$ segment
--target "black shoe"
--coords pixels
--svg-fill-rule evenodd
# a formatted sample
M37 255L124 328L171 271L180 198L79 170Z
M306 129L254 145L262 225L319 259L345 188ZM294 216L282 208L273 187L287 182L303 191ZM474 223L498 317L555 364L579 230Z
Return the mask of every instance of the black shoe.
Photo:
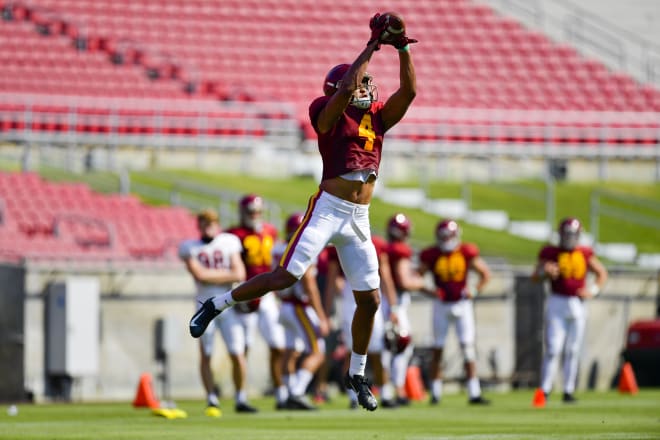
M400 406L409 406L410 404L410 400L406 397L397 397L396 402L397 405Z
M480 396L472 398L469 400L469 404L474 405L490 405L491 403L491 401L482 397L483 396Z
M189 327L190 333L193 338L198 338L202 336L210 322L221 312L216 309L211 298L208 300L204 302L198 310L193 316L190 321Z
M430 405L434 406L439 404L440 403L440 399L439 398L435 396L431 396L429 403Z
M318 408L312 404L307 400L305 396L289 396L287 401L287 405L288 409L299 410L317 410Z
M285 410L290 409L288 405L288 400L284 401L280 401L276 402L275 410Z
M356 375L350 376L347 372L344 379L346 388L351 389L356 392L359 404L364 408L370 411L376 410L378 405L377 401L371 392L369 384L365 377L361 375Z
M392 409L397 407L398 405L396 399L384 399L382 400L381 401L381 406L384 408L388 408Z
M564 393L563 395L563 399L562 399L564 403L576 403L577 401L573 394L568 393Z
M235 411L238 413L257 413L258 409L246 403L236 403L235 407Z
M356 401L351 400L349 405L349 409L354 410L358 408L358 402Z

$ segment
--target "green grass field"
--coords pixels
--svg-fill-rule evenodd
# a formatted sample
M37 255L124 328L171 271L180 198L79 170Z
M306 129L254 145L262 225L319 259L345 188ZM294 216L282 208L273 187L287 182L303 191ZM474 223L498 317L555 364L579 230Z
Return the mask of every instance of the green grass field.
M553 395L545 408L531 407L532 391L517 391L509 393L488 393L494 404L488 407L469 407L463 394L446 395L439 406L431 407L425 402L416 402L410 407L391 410L378 409L374 414L361 410L349 410L344 396L339 396L316 412L274 411L272 397L252 401L261 409L257 415L235 414L230 401L222 401L225 413L221 419L211 419L203 416L203 401L180 401L177 406L188 413L188 418L170 420L151 415L149 409L133 409L129 403L52 404L20 405L18 415L10 416L3 410L0 416L0 438L16 440L29 439L233 439L241 440L262 439L302 440L343 439L400 439L417 440L450 439L654 439L660 438L660 390L643 390L637 395L622 395L615 392L587 392L577 395L580 400L577 405L566 405L558 401L558 395Z

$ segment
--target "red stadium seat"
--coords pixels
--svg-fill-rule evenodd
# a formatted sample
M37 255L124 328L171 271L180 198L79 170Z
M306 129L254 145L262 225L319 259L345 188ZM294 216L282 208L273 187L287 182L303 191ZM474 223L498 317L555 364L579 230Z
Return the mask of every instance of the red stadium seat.
M295 114L304 115L310 101L321 93L319 79L342 56L348 62L364 39L354 30L365 24L358 16L342 13L336 2L304 0L294 1L157 2L48 0L41 2L65 20L41 13L29 3L10 7L15 20L4 21L0 29L0 58L3 62L0 92L134 99L186 100L192 95L197 100L252 102L265 99L295 104ZM610 72L602 62L581 58L573 47L554 43L545 35L525 28L519 21L497 15L489 6L463 1L419 2L408 0L396 4L421 42L434 42L415 46L419 83L425 87L416 99L415 106L485 109L607 111L660 111L660 92L653 87L642 88L629 75ZM115 132L126 135L162 133L177 136L218 135L263 135L260 125L250 128L243 124L211 122L205 130L185 118L171 117L160 130L151 116L120 116L115 120L99 114L81 115L75 123L48 112L29 120L19 113L0 111L0 132L26 129L52 132L72 130L96 134ZM383 96L397 89L396 66L377 55L370 65ZM39 35L35 23L50 30L50 35ZM327 35L341 35L336 40Z
M124 259L129 258L161 258L176 255L164 253L172 242L178 242L195 234L195 220L190 213L180 208L164 209L146 207L134 196L102 195L93 193L87 186L79 184L51 184L41 180L38 175L31 173L10 173L0 172L0 199L4 200L3 221L0 225L0 249L12 249L12 252L0 252L0 261L23 257ZM11 235L11 243L4 247L6 242Z

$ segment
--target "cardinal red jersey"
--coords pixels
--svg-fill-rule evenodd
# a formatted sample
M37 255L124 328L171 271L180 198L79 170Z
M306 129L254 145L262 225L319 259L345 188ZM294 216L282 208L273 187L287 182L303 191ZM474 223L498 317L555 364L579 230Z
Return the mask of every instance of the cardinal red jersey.
M326 246L321 252L317 258L317 270L318 276L323 276L327 275L328 267L328 255L330 246Z
M375 247L379 259L382 254L387 252L387 242L381 237L372 235L372 241ZM334 246L327 246L327 259L328 263L333 261L339 263L339 259L337 251ZM341 268L341 264L339 264L340 273L343 277L343 269Z
M469 243L463 243L453 251L449 252L444 252L436 246L429 247L423 250L420 255L420 259L429 269L432 272L437 289L435 294L444 301L453 302L463 299L466 285L469 266L471 261L479 255L479 250L476 245Z
M385 132L381 112L384 104L380 102L373 102L369 109L360 109L352 105L348 106L332 129L325 133L319 133L317 122L318 116L329 100L330 96L323 96L314 100L309 107L309 112L311 123L318 136L318 147L322 158L323 166L322 180L330 179L352 171L370 169L378 173L381 157L383 137Z
M259 274L272 271L272 250L277 239L278 231L273 225L264 222L260 231L256 231L250 228L239 226L230 228L227 232L231 233L239 237L243 247L241 256L246 268L246 279L249 279ZM237 304L237 310L247 312L257 310L260 300L258 297L257 299L244 303Z
M556 246L546 246L539 253L539 260L551 261L557 263L559 267L559 277L555 280L551 280L551 288L553 293L566 296L576 296L579 289L584 287L588 270L588 262L593 254L593 250L589 247L585 246L579 246L572 250L564 250Z
M396 289L399 294L403 292L402 283L395 270L394 269L399 261L412 258L413 252L412 248L405 242L397 241L392 241L387 247L387 251L390 263L390 267L392 268L392 276Z

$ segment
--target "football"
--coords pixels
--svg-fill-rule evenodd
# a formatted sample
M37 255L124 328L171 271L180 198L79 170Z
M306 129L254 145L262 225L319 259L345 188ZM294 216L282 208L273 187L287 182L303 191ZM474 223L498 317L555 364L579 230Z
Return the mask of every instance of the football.
M387 26L385 30L381 36L381 41L386 42L396 38L405 31L405 26L404 21L402 17L399 13L390 11L382 14L379 18L379 20L384 20Z

